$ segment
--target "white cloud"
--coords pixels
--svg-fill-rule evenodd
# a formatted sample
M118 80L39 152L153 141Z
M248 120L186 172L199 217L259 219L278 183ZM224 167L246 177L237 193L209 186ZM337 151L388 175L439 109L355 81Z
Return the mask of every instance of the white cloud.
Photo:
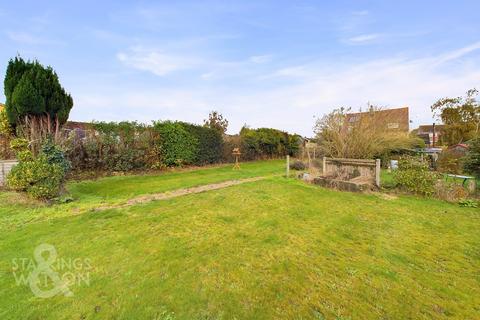
M160 50L148 49L138 46L137 47L133 47L124 52L119 52L117 55L117 59L125 65L143 71L147 71L159 76L164 76L172 72L184 69L190 69L195 67L199 62L194 60L196 59L183 57L178 55L168 54Z
M347 41L351 43L360 44L373 41L374 40L379 38L381 36L378 34L362 34L364 35L360 35L353 37L349 38Z
M446 63L446 62L460 58L466 55L479 49L480 49L480 41L467 46L450 52L448 52L437 57L436 62L438 64Z
M271 55L256 55L258 56L253 56L249 58L249 61L253 63L258 64L266 63L271 61L272 57Z
M63 44L63 42L50 39L47 39L29 32L15 31L7 31L6 34L9 39L15 42L28 45L48 45Z
M296 132L308 136L312 134L313 116L320 116L339 106L350 106L355 109L365 106L367 102L390 107L409 105L410 109L410 118L413 122L412 127L424 123L432 123L430 105L441 97L462 95L466 90L479 85L480 73L479 55L480 45L473 44L466 47L433 56L418 58L388 58L347 65L334 64L316 61L302 65L285 66L263 77L257 73L244 75L242 86L234 86L216 82L211 85L179 86L174 89L152 90L147 88L130 91L124 87L107 90L96 88L74 94L77 105L85 105L93 108L100 119L108 120L135 119L146 121L153 119L176 119L200 123L212 107L220 110L230 121L230 133L236 133L245 122L254 127L268 126ZM206 79L212 76L208 73L204 73ZM269 84L269 88L260 85ZM73 119L76 114L74 108Z

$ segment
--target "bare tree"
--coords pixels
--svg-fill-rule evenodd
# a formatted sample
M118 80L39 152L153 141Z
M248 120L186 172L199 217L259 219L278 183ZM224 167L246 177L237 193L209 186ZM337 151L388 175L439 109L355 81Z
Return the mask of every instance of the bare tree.
M386 125L391 121L387 112L378 112L383 109L375 106L369 106L368 112L357 113L355 117L346 117L351 110L350 108L341 108L337 109L317 120L314 128L320 147L325 155L332 157L345 158L371 158L379 156L393 150L398 149L411 148L413 144L418 143L417 139L411 138L408 133L397 130L393 130Z

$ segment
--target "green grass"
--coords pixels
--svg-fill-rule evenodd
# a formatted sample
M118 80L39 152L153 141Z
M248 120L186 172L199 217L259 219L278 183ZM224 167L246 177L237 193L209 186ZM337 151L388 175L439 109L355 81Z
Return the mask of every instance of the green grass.
M75 201L69 204L50 207L40 203L33 203L14 193L0 192L0 232L6 228L14 228L28 222L62 217L87 211L106 204L116 204L124 202L133 197L141 195L164 192L182 188L186 188L236 179L283 174L284 161L280 160L273 161L262 161L242 163L241 170L232 170L232 165L225 165L195 170L181 170L150 175L137 175L117 176L79 182L72 182L67 185L68 190ZM25 204L19 208L19 204Z
M393 174L392 172L385 169L382 169L380 175L381 182L381 186L384 188L394 188L396 185L395 180L394 182Z
M0 319L47 319L411 319L476 319L480 313L480 210L455 206L444 202L405 196L386 200L381 196L337 192L272 175L283 173L281 161L246 164L240 173L221 168L143 177L119 177L69 185L76 199L75 203L34 209L34 205L25 201L14 209L2 204L0 210L3 229L0 235ZM55 245L59 257L89 259L90 284L72 285L73 297L35 298L28 286L16 286L12 271L12 259L32 256L34 248L43 242ZM76 208L89 208L102 201L118 201L136 195L254 175L272 176L264 180L213 191L143 204L122 209L77 212ZM11 215L24 213L14 224Z

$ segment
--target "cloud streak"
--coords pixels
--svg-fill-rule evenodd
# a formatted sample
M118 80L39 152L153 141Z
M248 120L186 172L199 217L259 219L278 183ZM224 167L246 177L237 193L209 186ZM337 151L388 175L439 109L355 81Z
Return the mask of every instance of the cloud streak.
M164 76L175 71L193 68L199 64L199 62L192 58L183 57L176 55L168 54L162 51L158 50L147 49L140 46L130 48L129 50L117 53L117 59L126 66L141 70L150 72L158 76Z
M135 93L123 92L109 93L107 97L100 94L93 96L91 92L78 95L91 106L102 106L104 111L117 114L118 107L128 111L128 118L142 120L170 118L196 122L200 122L210 109L215 108L224 113L231 122L231 133L236 133L245 122L255 127L268 126L298 132L307 136L312 134L313 116L320 116L338 106L364 107L367 102L392 107L408 105L411 110L411 118L415 125L432 122L429 106L437 99L444 96L458 96L468 89L478 85L480 77L480 69L478 62L479 56L474 54L480 47L477 42L468 46L434 56L418 58L394 58L373 60L362 63L339 66L317 61L302 65L285 66L268 74L245 75L244 84L241 88L231 87L215 82L208 86L180 86L171 90L152 91L145 89ZM281 83L268 89L259 89L264 82L275 83L276 79L282 79ZM214 74L205 73L205 78L212 78ZM162 74L166 72L163 68L156 71ZM174 71L175 65L169 69ZM110 117L104 113L105 119Z
M378 39L380 36L380 34L364 34L353 37L350 38L346 41L355 44L361 44L371 42L374 40Z

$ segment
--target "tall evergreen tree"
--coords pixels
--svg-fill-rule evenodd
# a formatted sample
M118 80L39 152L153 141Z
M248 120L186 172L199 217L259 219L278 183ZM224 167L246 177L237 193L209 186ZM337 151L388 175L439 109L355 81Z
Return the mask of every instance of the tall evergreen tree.
M6 98L6 111L9 123L15 129L17 133L31 140L40 140L48 135L52 135L57 136L62 125L67 121L70 111L73 106L73 99L61 86L57 75L51 67L45 67L37 61L26 61L18 56L9 61L4 83L4 90Z

